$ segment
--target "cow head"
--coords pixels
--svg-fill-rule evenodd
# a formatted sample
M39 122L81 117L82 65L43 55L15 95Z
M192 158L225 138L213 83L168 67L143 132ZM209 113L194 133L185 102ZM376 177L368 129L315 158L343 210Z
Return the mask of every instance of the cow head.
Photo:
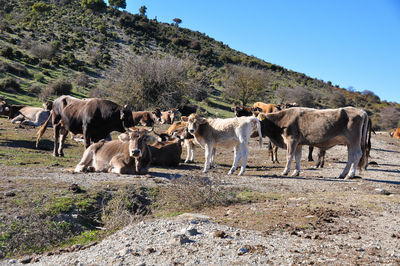
M122 142L130 141L129 142L129 155L130 157L139 158L143 155L147 145L153 143L158 140L155 137L148 134L150 132L147 130L143 129L139 130L138 128L138 130L130 131L127 133L120 134L118 138Z
M9 106L6 102L4 98L0 98L0 115L8 115L9 110Z
M160 109L158 108L155 109L155 110L151 112L152 118L155 122L159 123L161 122L161 118L162 114Z
M188 123L187 124L187 128L189 132L189 133L194 134L198 129L200 125L205 124L207 123L207 119L204 118L197 114L192 114L187 117L186 121L184 120L182 120Z
M51 111L53 106L53 102L51 101L45 101L47 102L43 103L43 108L48 111Z
M124 128L133 127L135 124L133 119L132 112L127 106L126 104L120 111L120 117L122 124Z

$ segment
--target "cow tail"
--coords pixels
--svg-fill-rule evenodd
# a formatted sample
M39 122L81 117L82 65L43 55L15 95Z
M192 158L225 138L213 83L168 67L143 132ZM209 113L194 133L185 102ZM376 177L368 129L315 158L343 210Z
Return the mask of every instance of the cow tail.
M38 145L41 138L43 134L44 134L51 119L53 114L53 111L51 111L49 116L47 120L43 123L37 133L36 148L38 148Z
M361 146L362 152L362 156L359 162L358 167L360 170L362 169L366 170L367 168L368 162L368 158L370 153L371 145L371 140L372 124L370 119L367 114L363 124L362 133Z
M259 139L259 145L261 149L262 147L262 139L261 126L260 121L256 118L252 121L255 121L257 128Z

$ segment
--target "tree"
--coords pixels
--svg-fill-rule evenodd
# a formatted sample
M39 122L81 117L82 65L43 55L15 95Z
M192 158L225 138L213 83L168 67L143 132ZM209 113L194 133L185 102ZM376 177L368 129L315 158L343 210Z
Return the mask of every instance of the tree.
M226 86L225 94L230 97L236 101L240 101L242 105L245 105L252 101L256 101L263 97L267 88L269 83L266 71L264 71L248 67L231 65L227 71L228 77L225 82L225 88Z
M178 18L174 18L173 21L175 22L175 26L177 26L178 27L181 22L182 24L182 20Z
M100 11L106 8L106 4L105 4L104 0L81 0L81 5L82 7L91 9L96 11Z
M110 0L108 1L111 7L112 6L114 8L120 8L125 9L126 7L126 0Z
M147 8L146 6L141 6L139 10L140 15L142 16L146 16Z
M315 105L314 97L312 93L307 89L303 87L297 87L293 88L280 88L276 90L275 95L278 99L279 99L280 103L295 102L300 106L305 107L314 107Z

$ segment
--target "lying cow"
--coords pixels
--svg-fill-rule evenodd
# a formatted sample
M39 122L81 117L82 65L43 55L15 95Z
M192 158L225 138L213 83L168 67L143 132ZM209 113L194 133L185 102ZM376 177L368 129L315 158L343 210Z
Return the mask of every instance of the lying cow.
M222 145L230 147L234 146L234 159L233 164L228 174L232 174L236 170L239 160L242 160L241 170L240 170L239 175L243 175L247 163L248 151L248 144L251 132L257 129L259 136L259 142L261 148L262 140L260 122L256 117L240 117L224 119L207 119L195 114L191 114L187 119L187 129L195 138L197 143L199 143L205 150L205 163L203 173L207 172L214 163L215 151L215 145Z
M151 127L156 123L159 123L161 120L161 111L158 109L157 109L153 111L140 111L132 112L132 116L134 123L134 125L139 125Z
M339 144L345 144L348 148L348 161L344 169L339 178L351 178L355 176L357 164L360 168L367 165L371 134L367 134L371 129L371 125L367 113L364 111L353 107L349 107L334 109L319 110L308 108L291 108L274 113L268 114L259 114L258 118L261 120L262 134L269 137L273 143L279 147L287 149L287 161L286 166L282 174L287 175L290 170L290 166L294 156L296 160L296 168L291 176L298 176L300 172L301 149L302 145L310 145L325 149L325 150Z
M196 113L198 108L197 106L188 104L184 104L179 106L178 105L177 109L181 114L183 116L188 116L193 113Z
M175 140L163 141L158 141L150 145L149 146L152 156L152 165L157 166L179 166L181 159L182 150L181 141L179 138L175 138Z
M392 137L396 139L400 139L400 128L395 128L397 129L392 129L389 133L390 137Z
M52 121L54 134L54 145L53 156L63 156L63 144L69 131L73 134L83 134L85 142L85 148L88 148L91 142L96 142L107 137L107 135L113 131L125 132L125 128L135 125L132 118L132 112L125 106L123 107L111 101L95 98L85 100L81 100L71 96L64 95L59 97L54 101L50 116L47 120L41 127L37 134L36 147L40 139L44 133L51 118Z
M21 109L27 106L25 105L12 105L8 104L4 98L0 98L0 115L3 115L8 117L8 119L12 119L20 114L19 111Z
M50 112L52 108L52 101L48 101L42 105L45 108L26 106L18 110L18 115L12 119L11 123L20 123L21 125L36 126L41 126L48 118L50 114Z
M155 141L155 137L149 135L147 130L142 129L119 135L119 140L108 141L102 140L91 145L85 151L81 160L75 168L74 172L84 172L89 171L104 172L108 172L122 174L138 174L140 175L147 174L152 158L151 152L148 144Z
M187 130L187 123L184 121L176 121L163 133L157 134L159 133L153 132L159 137L159 141L171 141L175 139L177 137L181 139L183 139L183 144L186 148L187 152L186 158L184 162L186 163L190 162L194 162L194 157L196 145L195 142L193 135L189 134ZM182 119L186 119L185 115L184 117L183 115Z
M172 109L167 111L161 112L161 116L160 121L161 124L172 124L175 120L177 115L179 115L179 111L175 108Z

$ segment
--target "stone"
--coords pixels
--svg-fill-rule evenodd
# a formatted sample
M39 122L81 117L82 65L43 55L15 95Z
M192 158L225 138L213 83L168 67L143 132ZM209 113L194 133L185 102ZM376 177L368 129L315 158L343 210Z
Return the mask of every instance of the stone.
M171 241L169 242L172 244L176 244L180 245L185 244L191 242L191 240L184 234L174 234L172 237Z
M243 255L249 251L245 248L243 247L241 248L239 248L237 252L237 253L239 256Z
M224 231L220 230L218 230L214 232L213 236L217 238L226 238L227 236L227 235Z

